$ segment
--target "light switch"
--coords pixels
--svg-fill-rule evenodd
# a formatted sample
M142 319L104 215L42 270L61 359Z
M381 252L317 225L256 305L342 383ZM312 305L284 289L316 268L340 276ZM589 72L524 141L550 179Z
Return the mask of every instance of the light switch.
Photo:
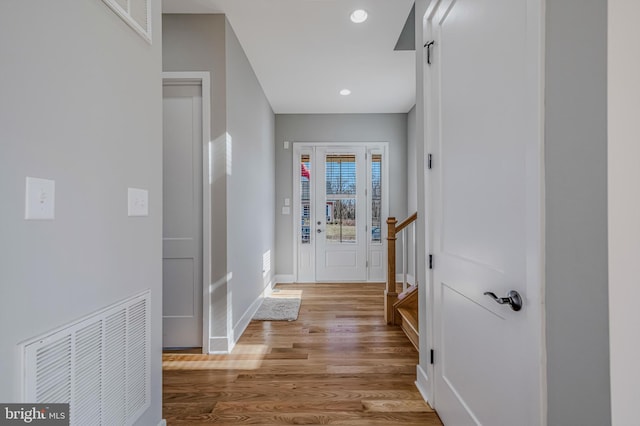
M290 207L282 207L282 215L289 215L290 213Z
M53 220L55 216L55 181L41 178L26 177L26 187L25 220Z
M290 200L289 198L285 198L284 201L284 205L286 206L290 206Z
M288 141L284 141L283 146L286 151L287 149L288 151L289 147L290 142Z
M148 205L148 191L143 189L133 188L128 188L128 216L148 216L149 212Z

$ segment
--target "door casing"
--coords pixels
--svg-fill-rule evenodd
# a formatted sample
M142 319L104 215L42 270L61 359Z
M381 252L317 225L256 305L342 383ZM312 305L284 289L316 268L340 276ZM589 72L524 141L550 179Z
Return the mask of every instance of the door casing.
M210 193L211 157L213 151L210 140L210 124L211 120L210 109L211 102L210 87L210 72L162 72L163 84L166 82L174 84L185 83L196 83L201 85L202 89L202 175L202 199L203 203L202 220L202 290L203 294L202 327L202 353L209 353L210 313L211 302L209 295L209 289L211 281L211 201Z

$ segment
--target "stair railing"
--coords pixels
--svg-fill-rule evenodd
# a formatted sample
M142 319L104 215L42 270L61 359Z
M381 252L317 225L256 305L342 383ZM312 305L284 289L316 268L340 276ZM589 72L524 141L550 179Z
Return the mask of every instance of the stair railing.
M399 234L401 238L402 258L402 287L403 291L407 289L408 285L407 274L408 270L409 248L409 239L411 239L411 245L413 252L413 257L414 285L417 285L417 261L416 238L416 231L415 222L417 218L417 211L399 224L398 225L396 217L388 217L387 222L387 278L384 301L385 308L385 319L388 324L392 324L394 320L394 314L393 305L398 297L396 279L396 244ZM409 225L411 232L411 238L407 236Z

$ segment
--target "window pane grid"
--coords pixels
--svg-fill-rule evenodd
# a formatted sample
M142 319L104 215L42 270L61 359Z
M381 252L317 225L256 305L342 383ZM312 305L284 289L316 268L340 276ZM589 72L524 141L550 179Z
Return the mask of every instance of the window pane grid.
M300 166L301 174L300 172L301 216L301 244L310 244L310 225L311 211L310 188L311 166L311 155L305 154L301 155Z
M346 154L334 155L326 155L325 163L326 193L326 204L325 208L326 222L326 242L331 243L356 243L356 237L356 161L355 154Z
M372 158L371 169L371 180L372 184L371 193L371 207L372 211L371 218L371 242L381 242L382 216L382 169L382 154L374 154L370 157Z

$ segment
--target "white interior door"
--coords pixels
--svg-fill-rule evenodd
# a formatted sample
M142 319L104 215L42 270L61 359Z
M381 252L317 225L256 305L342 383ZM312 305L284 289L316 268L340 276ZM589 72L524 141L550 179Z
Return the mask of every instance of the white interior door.
M538 425L542 422L541 289L542 228L541 223L541 105L540 62L541 6L539 0L442 0L429 20L435 43L431 49L431 66L425 65L431 81L431 148L434 155L432 177L433 244L434 336L435 342L434 405L446 425ZM509 290L517 290L524 300L522 310L515 312L508 304L501 305L483 293L492 292L503 298Z
M318 147L315 154L317 175L315 193L315 222L311 227L315 233L316 281L367 281L367 248L366 227L367 209L365 193L366 179L365 147Z
M202 86L196 83L174 84L165 84L163 91L163 274L163 347L202 347L202 241L203 235L202 206L202 142Z

